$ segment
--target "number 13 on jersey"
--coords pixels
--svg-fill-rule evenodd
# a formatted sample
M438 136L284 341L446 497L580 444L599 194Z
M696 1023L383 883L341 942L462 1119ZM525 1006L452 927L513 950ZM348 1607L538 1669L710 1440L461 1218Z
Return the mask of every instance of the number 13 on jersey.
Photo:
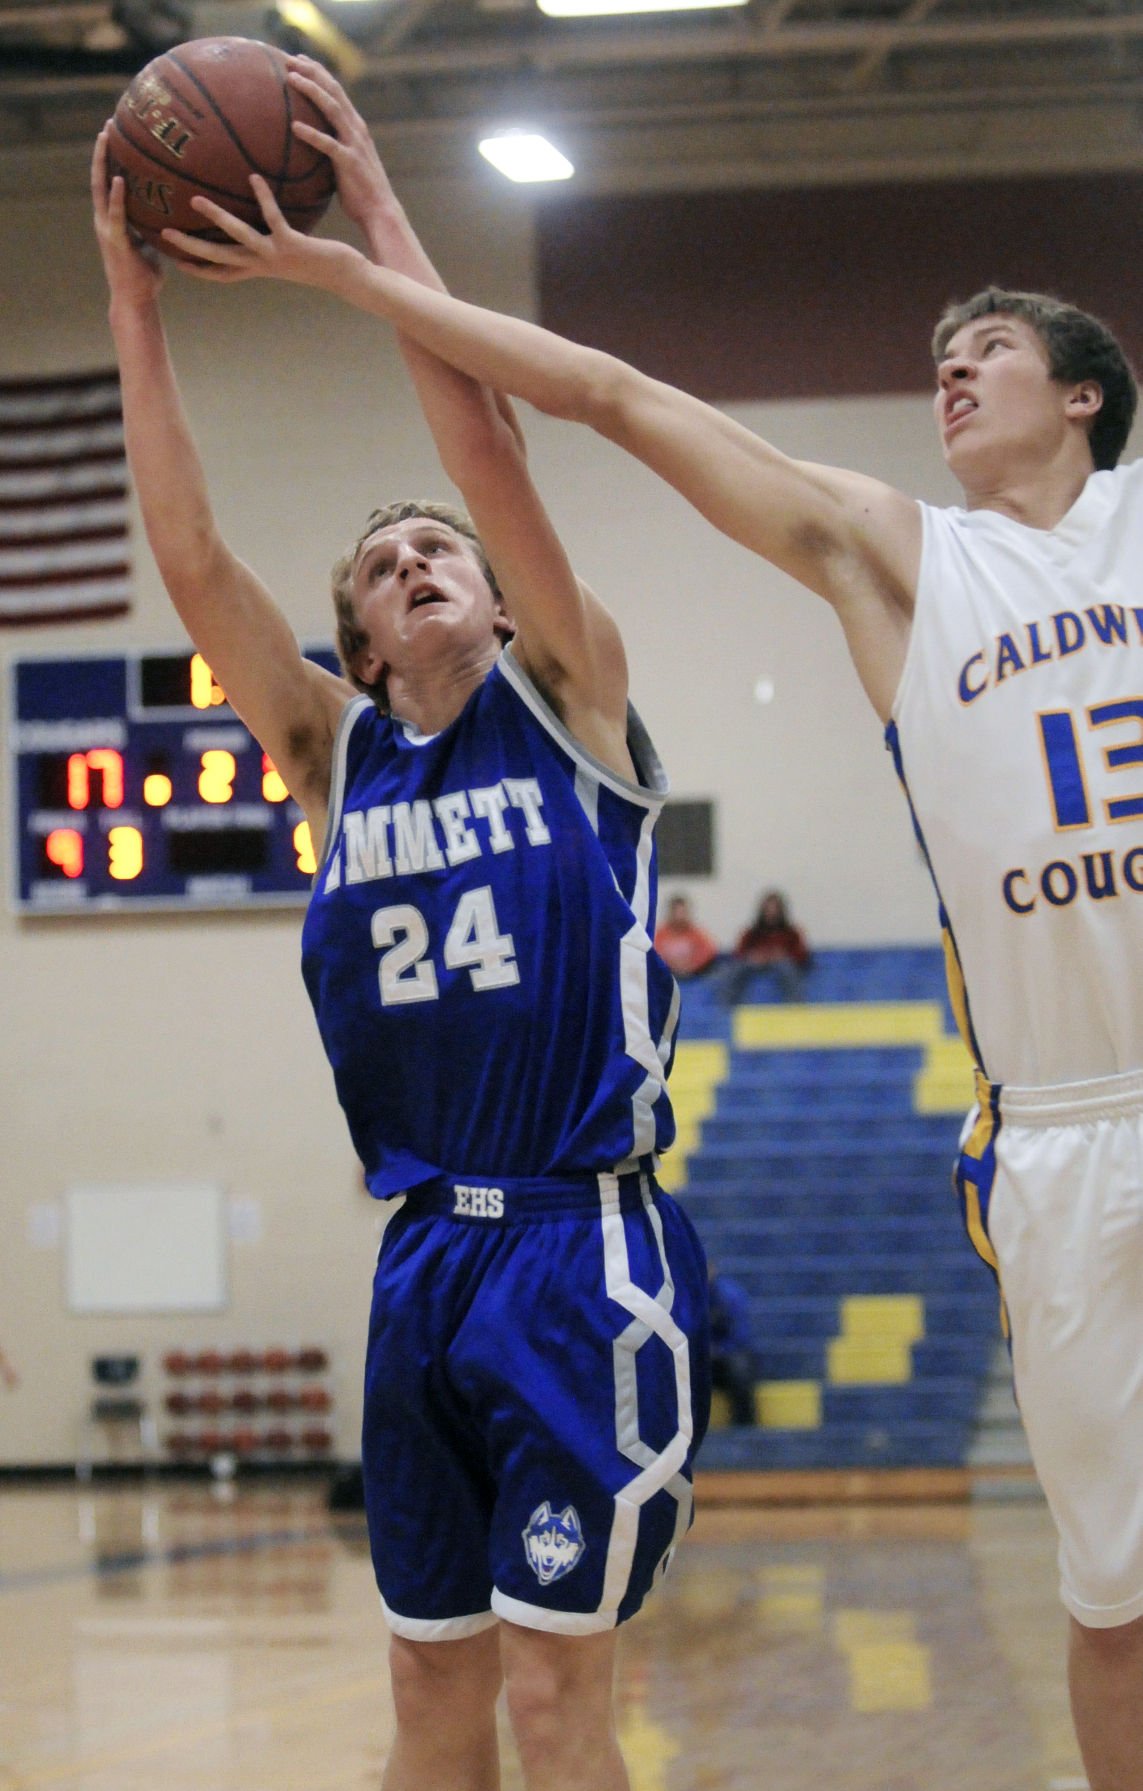
M1075 718L1070 710L1043 712L1038 716L1056 828L1061 831L1093 825ZM1143 699L1133 698L1092 706L1087 712L1087 723L1094 729L1118 723L1134 724L1138 737L1124 745L1104 749L1105 762L1110 771L1143 765ZM1106 800L1104 806L1107 822L1119 822L1143 816L1143 793Z

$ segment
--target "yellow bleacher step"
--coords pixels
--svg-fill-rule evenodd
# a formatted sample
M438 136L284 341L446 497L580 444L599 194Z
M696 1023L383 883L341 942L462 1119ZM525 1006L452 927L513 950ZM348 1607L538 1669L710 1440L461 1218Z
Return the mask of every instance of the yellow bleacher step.
M729 1071L729 1048L722 1040L681 1041L677 1048L670 1081L670 1094L676 1125L676 1142L663 1159L657 1172L658 1182L668 1192L674 1193L685 1185L688 1158L700 1141L702 1123L713 1110L719 1085L726 1079Z
M841 1335L855 1339L901 1341L911 1344L925 1336L924 1302L922 1296L915 1294L846 1295L841 1302Z
M707 1086L726 1077L728 1066L728 1048L725 1042L718 1040L680 1041L677 1047L671 1077L672 1090L679 1086L701 1085Z
M850 1295L842 1300L840 1310L840 1334L827 1344L827 1378L834 1385L906 1384L912 1377L912 1345L926 1335L923 1297L911 1294L895 1295Z
M820 1382L787 1380L758 1382L754 1390L756 1421L763 1428L804 1429L820 1429L822 1422L822 1390Z
M900 1342L884 1342L840 1337L828 1341L826 1355L828 1381L833 1385L905 1385L912 1377L911 1345Z
M940 1004L933 1001L884 1002L756 1006L741 1006L733 1016L734 1044L742 1049L841 1048L859 1046L933 1044L944 1038L943 1015Z
M921 1113L965 1112L975 1100L974 1073L972 1061L959 1035L944 1036L928 1046L923 1064L914 1081L913 1094L914 1110Z
M818 1381L760 1381L754 1388L755 1421L759 1427L779 1429L818 1429L822 1422L822 1388ZM715 1389L712 1394L711 1413L711 1429L725 1428L731 1421L731 1404L729 1396L723 1389Z

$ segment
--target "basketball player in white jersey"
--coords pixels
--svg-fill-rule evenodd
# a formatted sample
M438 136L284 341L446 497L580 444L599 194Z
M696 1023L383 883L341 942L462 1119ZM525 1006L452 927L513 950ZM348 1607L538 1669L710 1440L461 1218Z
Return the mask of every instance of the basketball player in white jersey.
M937 427L947 462L964 490L965 508L939 511L862 474L794 461L714 409L603 354L420 288L342 246L290 232L263 187L268 237L229 220L234 247L200 248L224 278L264 274L321 287L377 314L456 367L553 415L585 422L659 472L717 526L827 600L837 610L860 680L883 723L938 889L954 1003L978 1068L978 1101L957 1170L972 1240L999 1274L1010 1325L1016 1382L1034 1458L1060 1534L1061 1595L1071 1617L1069 1673L1073 1712L1092 1791L1143 1789L1143 967L1143 461L1117 469L1136 406L1135 381L1117 342L1099 322L1049 297L990 289L946 314L935 333Z

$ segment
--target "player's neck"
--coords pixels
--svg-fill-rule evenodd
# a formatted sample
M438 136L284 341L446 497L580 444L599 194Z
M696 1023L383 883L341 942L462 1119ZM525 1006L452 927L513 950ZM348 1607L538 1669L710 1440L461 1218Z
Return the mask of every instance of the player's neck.
M387 688L389 707L392 714L424 735L436 734L447 727L459 716L472 694L485 680L499 656L500 646L496 644L472 656L466 656L446 666L437 663L423 668L410 668L402 673L390 670Z
M1081 454L1065 454L1047 466L1041 464L1004 475L993 484L983 483L978 487L965 488L966 507L970 510L992 509L1031 528L1047 531L1055 528L1079 498L1093 470L1090 454L1086 450Z

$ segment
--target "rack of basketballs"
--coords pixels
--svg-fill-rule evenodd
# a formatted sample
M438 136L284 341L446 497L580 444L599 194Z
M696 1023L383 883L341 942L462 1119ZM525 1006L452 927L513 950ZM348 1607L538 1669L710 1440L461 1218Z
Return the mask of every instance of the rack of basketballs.
M208 1462L230 1455L237 1461L284 1463L329 1459L335 1443L329 1419L334 1400L328 1383L330 1359L326 1349L312 1345L298 1348L169 1350L162 1359L167 1382L162 1403L170 1425L163 1440L171 1458L189 1463Z

